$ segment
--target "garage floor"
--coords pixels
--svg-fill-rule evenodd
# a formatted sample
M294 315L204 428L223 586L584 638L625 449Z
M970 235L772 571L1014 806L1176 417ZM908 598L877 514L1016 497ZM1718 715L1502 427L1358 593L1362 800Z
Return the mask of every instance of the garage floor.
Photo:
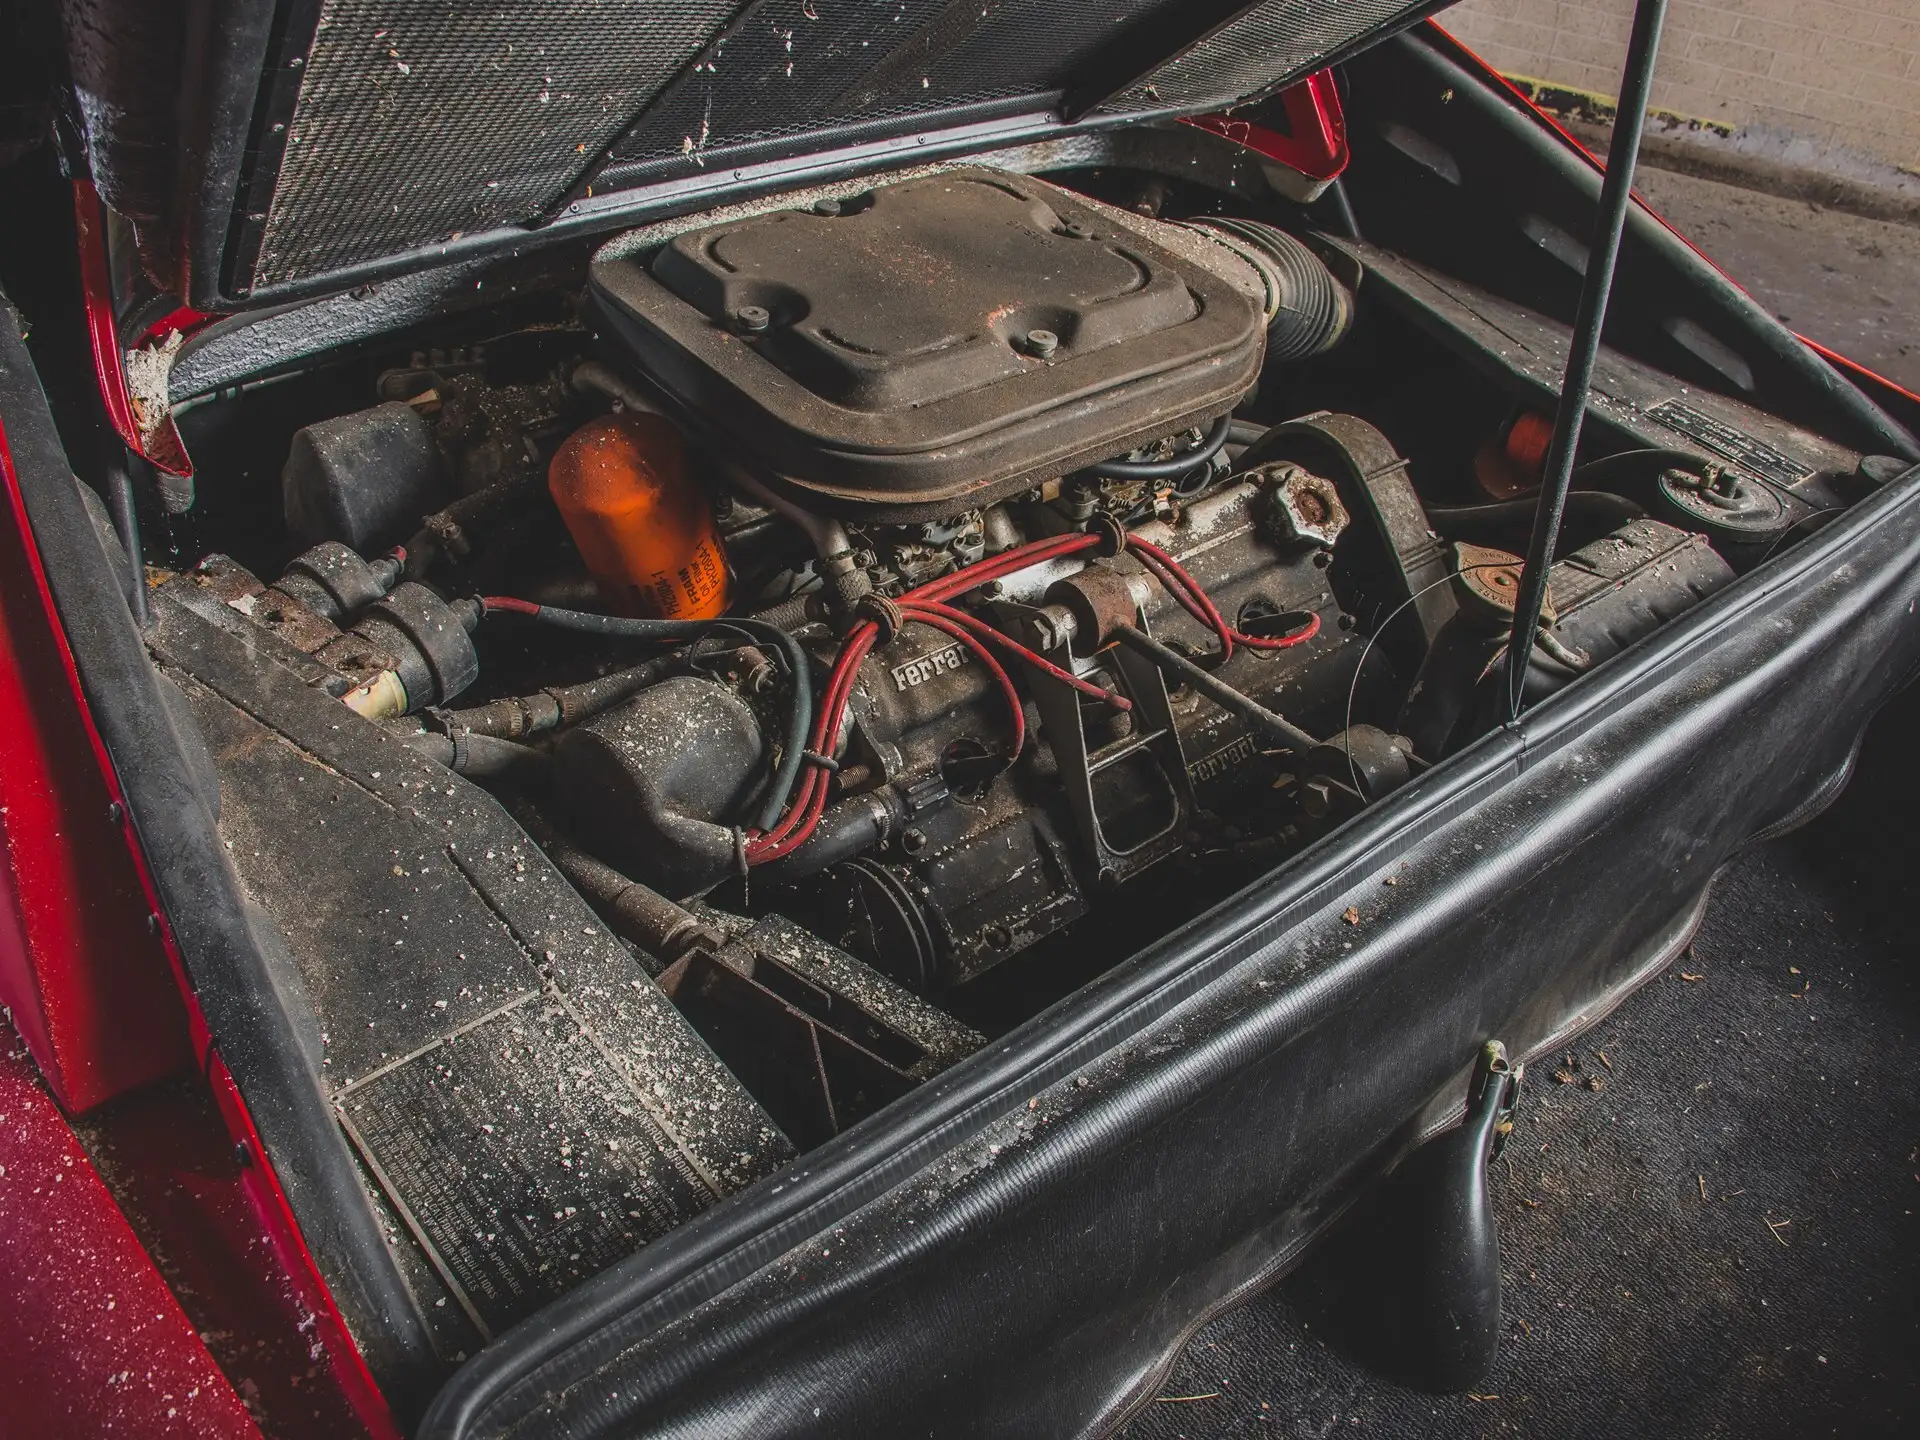
M1795 330L1915 391L1920 391L1920 228L1825 210L1800 199L1789 199L1661 170L1641 169L1636 188L1648 204Z
M1197 1333L1127 1440L1250 1435L1802 1436L1920 1434L1920 937L1920 773L1911 738L1920 731L1920 688L1891 704L1871 729L1854 781L1833 808L1800 831L1750 851L1722 875L1695 947L1569 1052L1529 1070L1517 1131L1494 1171L1506 1284L1503 1354L1479 1393L1430 1396L1383 1382L1320 1325L1315 1276L1300 1274ZM1643 189L1671 220L1800 330L1920 385L1920 231L1838 215L1709 182L1652 171Z

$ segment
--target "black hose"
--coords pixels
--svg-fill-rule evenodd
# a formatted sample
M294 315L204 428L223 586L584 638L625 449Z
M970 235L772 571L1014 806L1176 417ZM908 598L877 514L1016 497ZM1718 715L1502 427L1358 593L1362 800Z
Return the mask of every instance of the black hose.
M825 811L809 838L792 852L755 870L755 877L776 885L792 885L876 847L905 824L906 812L898 795L889 788L843 799Z
M408 748L462 775L477 779L502 779L538 783L547 781L551 773L551 757L545 752L507 740L464 732L449 734L418 732L400 737Z
M1622 472L1636 473L1646 469L1657 471L1669 468L1678 468L1700 473L1716 464L1692 452L1676 449L1655 447L1622 451L1583 463L1572 471L1570 488L1592 491Z
M1354 295L1315 252L1295 236L1264 222L1229 216L1214 216L1181 223L1234 254L1257 274L1264 292L1266 361L1281 364L1305 360L1340 345L1351 327L1355 311Z
M1224 415L1216 422L1199 445L1166 460L1152 461L1110 460L1088 467L1093 474L1102 478L1118 480L1145 480L1178 479L1197 466L1210 460L1227 444L1233 422L1232 415Z
M798 777L813 720L813 707L807 655L792 635L776 626L748 617L723 617L711 620L681 621L620 617L537 605L526 610L495 607L496 613L516 613L556 628L609 637L672 642L699 639L716 628L729 627L771 643L783 653L791 678L792 704L785 746L754 827L768 831L777 822Z
M636 666L570 686L552 686L527 695L497 699L477 707L436 712L448 728L510 740L588 719L667 675L674 668L671 659L657 658Z
M1531 522L1538 504L1538 495L1502 502L1460 506L1425 505L1424 512L1434 531L1446 539L1478 543L1477 537L1489 536L1518 522ZM1609 533L1647 513L1633 500L1609 491L1579 490L1568 494L1563 519L1567 523L1586 522L1602 526L1602 533Z

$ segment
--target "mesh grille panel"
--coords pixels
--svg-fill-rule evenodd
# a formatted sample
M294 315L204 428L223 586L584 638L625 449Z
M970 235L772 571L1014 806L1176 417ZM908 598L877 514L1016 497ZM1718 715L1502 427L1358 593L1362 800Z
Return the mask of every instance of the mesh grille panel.
M1087 52L1126 22L1155 9L1164 0L843 0L831 10L821 0L773 0L760 6L685 80L671 88L619 147L619 160L642 163L685 156L684 170L699 166L707 151L774 140L821 126L859 124L1048 94L1065 87Z
M987 114L1044 111L1112 62L1139 25L1156 23L1192 0L564 0L320 0L317 33L287 39L299 84L264 214L242 217L240 261L258 240L245 288L293 283L462 235L529 221L558 200L589 165L613 148L602 188L676 178L783 149L824 149L862 135L930 129ZM1417 0L1266 0L1110 103L1106 115L1221 106L1309 70L1337 47L1427 5Z
M293 279L535 214L693 57L737 7L737 0L567 0L565 6L528 0L327 0L307 63L254 277L256 285Z

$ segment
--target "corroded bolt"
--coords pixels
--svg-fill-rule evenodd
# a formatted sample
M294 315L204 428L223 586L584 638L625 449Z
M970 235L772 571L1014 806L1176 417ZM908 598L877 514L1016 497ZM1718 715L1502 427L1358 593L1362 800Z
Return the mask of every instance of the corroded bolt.
M1035 329L1028 332L1024 341L1024 349L1035 358L1045 359L1051 357L1058 349L1060 342L1058 334L1046 329Z

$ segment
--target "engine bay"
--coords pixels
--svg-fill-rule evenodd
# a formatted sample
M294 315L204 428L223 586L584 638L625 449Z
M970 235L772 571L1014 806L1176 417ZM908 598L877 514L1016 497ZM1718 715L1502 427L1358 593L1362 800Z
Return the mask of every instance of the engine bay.
M1121 170L1038 175L967 166L765 200L628 233L602 245L563 309L448 344L380 350L214 398L175 417L201 462L202 490L154 591L157 653L209 743L225 841L247 890L284 937L285 990L438 1350L455 1361L554 1295L851 1126L1273 869L1506 721L1506 650L1567 327L1383 249L1170 194ZM1604 357L1525 694L1540 701L1723 588L1876 484L1873 460L1612 351Z

